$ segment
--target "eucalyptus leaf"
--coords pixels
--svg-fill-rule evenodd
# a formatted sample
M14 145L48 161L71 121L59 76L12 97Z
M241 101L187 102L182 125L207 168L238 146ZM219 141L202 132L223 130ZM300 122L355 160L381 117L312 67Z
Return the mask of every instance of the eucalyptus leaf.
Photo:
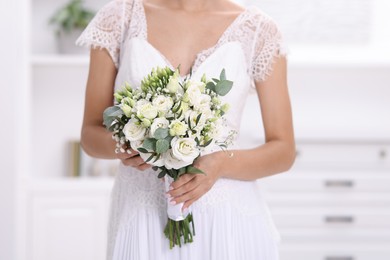
M144 140L142 147L148 150L152 150L155 151L156 149L156 142L157 140L153 138L148 138Z
M216 87L214 83L210 81L210 83L209 81L206 85L206 88L211 90L211 91L215 92L215 87Z
M225 96L231 89L233 85L233 82L228 80L223 80L216 84L215 88L215 92L219 95L221 96Z
M226 74L225 69L223 69L220 74L220 80L222 81L226 80Z
M154 136L157 139L162 139L166 138L169 134L169 129L167 128L159 128L155 131Z
M160 154L166 152L169 148L169 144L170 144L167 140L163 139L159 139L161 140L157 140L156 145L156 152Z

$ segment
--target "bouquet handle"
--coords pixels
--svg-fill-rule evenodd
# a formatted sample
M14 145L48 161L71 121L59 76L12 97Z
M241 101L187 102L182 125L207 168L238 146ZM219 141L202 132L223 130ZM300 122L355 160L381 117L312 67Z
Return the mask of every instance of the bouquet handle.
M184 203L180 203L173 205L170 202L171 198L167 198L167 213L169 218L175 221L181 221L185 219L188 215L190 211L191 210L187 209L183 212L182 210ZM174 181L173 178L167 175L164 178L166 192L168 192L171 184Z

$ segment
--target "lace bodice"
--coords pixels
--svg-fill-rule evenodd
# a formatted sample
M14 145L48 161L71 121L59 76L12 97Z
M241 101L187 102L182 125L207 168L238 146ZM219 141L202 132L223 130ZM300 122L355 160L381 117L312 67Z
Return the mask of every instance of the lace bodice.
M230 42L239 42L244 52L247 65L247 74L255 81L264 81L272 70L272 64L275 57L286 54L286 50L283 44L282 36L275 22L267 15L255 7L247 7L228 27L224 32L215 45L198 53L192 68L193 72L217 49L223 45ZM102 7L75 44L107 49L116 67L119 68L121 60L123 45L127 43L129 39L138 37L147 41L147 26L144 7L141 0L114 0ZM160 53L159 53L168 65L172 67L167 59Z

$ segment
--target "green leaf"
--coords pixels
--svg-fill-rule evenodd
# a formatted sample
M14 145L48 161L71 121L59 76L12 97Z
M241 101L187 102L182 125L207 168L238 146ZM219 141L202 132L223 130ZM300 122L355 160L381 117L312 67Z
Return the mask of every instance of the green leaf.
M159 128L155 131L154 136L157 139L162 139L166 138L169 134L169 129L167 128Z
M139 152L144 153L149 153L149 151L144 148L141 147L137 149Z
M155 155L154 154L150 154L152 155L144 162L147 163L152 160Z
M213 140L214 139L210 139L210 140L205 143L206 144L199 146L202 147L207 147Z
M168 141L164 139L159 139L161 140L157 140L156 145L156 152L160 154L166 152L169 148L169 143Z
M166 175L167 171L164 169L163 168L159 174L158 173L158 178L162 178Z
M205 174L203 171L198 168L197 168L193 166L188 166L187 168L187 172L195 174Z
M157 172L158 168L157 166L153 166L152 168L155 172L156 170Z
M200 141L197 136L196 138L195 136L195 140L198 146L199 146Z
M233 85L233 82L228 80L223 80L216 84L215 88L215 92L219 95L221 96L225 96L231 89Z
M152 150L155 151L156 149L156 142L157 140L153 138L148 138L144 140L142 147L148 150Z
M196 124L197 126L201 118L202 114L201 112L197 117L195 122Z
M215 87L216 87L214 83L210 81L210 83L209 81L206 85L206 88L211 90L211 91L215 92Z
M187 167L182 167L184 168L180 168L178 171L178 177L179 177L184 174L187 173Z
M221 80L214 78L212 78L212 80L216 83L217 83Z
M107 108L106 108L103 113L103 122L106 127L109 128L114 120L116 119L116 117L123 115L123 113L122 109L118 106L112 106Z
M154 160L153 163L154 163L160 159L161 155L162 154L157 154L157 155Z
M220 80L222 81L226 80L226 74L225 69L223 69L220 74Z

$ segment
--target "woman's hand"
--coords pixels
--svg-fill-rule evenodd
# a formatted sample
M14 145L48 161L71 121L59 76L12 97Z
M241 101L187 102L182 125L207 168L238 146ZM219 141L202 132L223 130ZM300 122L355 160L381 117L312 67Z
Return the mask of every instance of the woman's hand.
M139 152L132 149L130 149L131 153L123 152L125 153L117 153L117 158L121 160L122 163L126 166L130 166L142 171L147 170L145 169L151 168L151 165L144 162L144 160L140 157Z
M193 203L210 190L221 174L220 169L222 164L222 160L223 152L217 152L210 154L206 155L199 158L194 162L194 166L202 170L205 174L192 174L190 173L182 175L179 179L171 184L171 190L167 193L167 197L172 198L170 202L174 205L179 203L184 202L183 208L182 209L183 211L189 207Z

